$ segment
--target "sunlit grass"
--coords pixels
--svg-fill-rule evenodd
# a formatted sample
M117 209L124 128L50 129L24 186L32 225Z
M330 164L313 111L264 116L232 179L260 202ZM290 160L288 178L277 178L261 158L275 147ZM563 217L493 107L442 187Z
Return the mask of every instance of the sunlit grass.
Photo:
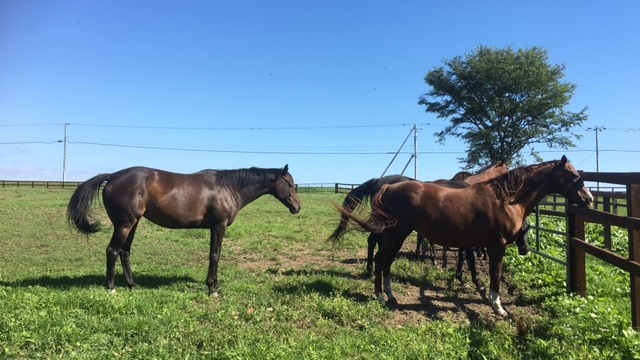
M342 202L343 195L301 193L302 212L293 216L275 199L265 196L243 209L227 233L222 250L219 275L221 286L219 298L209 298L204 282L208 263L209 232L205 230L168 230L142 220L132 250L132 266L139 288L132 291L127 289L118 266L115 293L104 291L105 251L112 229L99 205L95 214L105 222L103 231L87 238L69 230L64 213L72 190L20 189L0 189L0 359L74 358L89 359L115 358L160 359L210 358L215 359L422 359L522 359L545 358L580 359L625 359L640 355L640 338L630 328L629 302L624 274L612 272L599 262L588 260L590 298L584 299L564 294L564 267L533 255L521 258L512 247L505 262L516 301L529 303L536 316L515 314L512 320L458 323L428 319L405 323L396 320L404 314L380 306L374 298L372 281L363 279L365 234L349 233L337 247L325 241L340 219L331 202ZM394 288L400 291L409 286L437 286L445 289L454 272L400 258L393 266ZM356 266L344 265L349 261L357 261Z

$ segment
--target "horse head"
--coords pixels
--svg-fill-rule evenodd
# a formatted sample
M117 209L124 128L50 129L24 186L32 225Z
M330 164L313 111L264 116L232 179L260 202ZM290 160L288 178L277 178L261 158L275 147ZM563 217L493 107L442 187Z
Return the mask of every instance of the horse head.
M288 164L283 167L280 173L276 175L276 179L272 189L271 194L279 200L284 205L289 209L292 214L295 214L299 212L301 208L301 204L298 196L293 178L288 171Z
M552 191L560 194L567 198L570 203L583 207L591 207L594 202L594 197L584 183L579 174L572 164L567 159L564 154L560 161L555 167L554 172L556 179L552 186Z

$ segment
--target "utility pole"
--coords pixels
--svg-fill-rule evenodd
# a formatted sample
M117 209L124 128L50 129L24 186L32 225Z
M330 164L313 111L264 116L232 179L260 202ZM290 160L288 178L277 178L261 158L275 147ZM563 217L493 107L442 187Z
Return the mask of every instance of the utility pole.
M64 129L63 150L63 173L62 182L64 183L66 180L66 167L67 147L67 136L68 132L67 132L69 124L70 123L64 123Z
M395 160L398 155L408 140L413 132L414 138L414 151L409 160L402 171L402 175L412 160L414 161L414 177L416 180L418 175L417 158L417 130L421 130L421 128L417 128L417 124L414 124L407 136L400 147L394 155L392 159L383 172L381 176L382 177L384 176L391 165Z
M414 179L418 179L418 167L417 156L418 152L417 143L417 133L418 129L416 124L414 124L413 129L412 129L414 133L414 152L413 156L414 164Z
M596 171L598 174L600 169L599 166L599 132L605 130L607 128L599 126L595 126L597 127L590 127L585 130L589 131L593 131L595 132L596 146ZM597 182L597 188L598 192L600 190L599 186L599 182Z

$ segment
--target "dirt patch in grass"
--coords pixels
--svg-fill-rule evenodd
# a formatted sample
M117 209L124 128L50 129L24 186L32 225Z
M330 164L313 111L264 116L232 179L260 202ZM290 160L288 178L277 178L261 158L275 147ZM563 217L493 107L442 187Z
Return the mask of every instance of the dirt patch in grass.
M391 308L389 326L398 327L434 320L444 320L455 323L466 324L477 322L488 324L503 320L495 316L486 295L476 290L465 262L464 269L464 277L467 283L462 285L451 275L448 280L437 281L433 284L417 284L397 281L392 272L393 281L392 286L399 305ZM344 276L352 277L369 283L371 290L360 294L360 298L373 300L373 280L368 277L365 271L366 263L366 248L355 253L340 251L320 251L305 249L288 249L277 254L274 258L262 259L250 254L243 255L242 266L248 270L260 272L271 271L282 273L301 273L305 272L337 270ZM509 294L509 287L503 279L500 289L503 308L516 317L536 317L535 308L517 303L517 294ZM489 277L489 261L477 256L476 264L480 281L486 287L485 291L488 295ZM407 240L398 257L403 257L415 261L414 250L415 244ZM423 266L442 268L444 254L442 248L436 246L437 264L433 265L430 260L423 261ZM457 251L447 251L446 256L447 268L455 268L457 259Z

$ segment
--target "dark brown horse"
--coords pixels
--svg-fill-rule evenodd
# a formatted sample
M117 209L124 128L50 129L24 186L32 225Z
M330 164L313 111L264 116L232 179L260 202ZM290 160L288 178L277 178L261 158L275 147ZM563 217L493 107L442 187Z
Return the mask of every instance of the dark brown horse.
M384 185L413 180L414 179L401 175L389 175L379 178L373 178L351 190L344 199L342 207L352 212L357 208L365 203L376 195ZM470 184L485 181L508 171L507 165L503 162L497 162L487 167L482 169L475 175L468 172L459 172L450 180L436 180L432 182L442 186L457 188L466 187ZM374 252L376 247L382 238L381 234L372 232L368 237L367 268L367 274L373 275ZM348 223L349 219L344 213L341 217L340 223L327 240L335 242L340 240L348 230ZM467 260L472 276L473 281L477 284L475 264L475 259L470 258L471 251L467 255ZM462 282L462 263L464 256L462 248L459 253L456 277ZM418 260L420 257L420 250L422 243L426 243L424 236L418 233L415 255ZM435 253L433 242L429 242L430 257L433 264L435 264Z
M515 169L486 182L482 182L463 189L452 189L422 182L410 181L384 186L372 201L372 213L368 220L358 218L345 208L337 208L367 231L383 233L383 239L375 258L375 291L379 301L384 303L383 288L390 304L398 304L391 290L390 268L407 235L415 230L440 245L461 248L487 246L490 265L490 303L497 316L507 316L500 303L499 288L503 257L507 245L514 241L522 229L523 221L541 199L550 193L557 193L566 197L570 203L585 207L593 205L593 197L575 169L563 155L562 159Z
M189 228L202 228L211 230L210 241L209 268L206 282L211 296L217 296L218 284L217 272L222 243L227 227L232 224L237 214L243 207L265 194L271 194L289 209L292 214L299 212L301 207L293 179L286 164L283 169L269 169L255 168L231 170L205 170L192 174L180 174L143 167L133 167L110 174L97 175L81 184L72 195L67 211L68 221L79 231L88 235L99 231L100 223L89 220L91 205L103 182L107 182L102 192L103 204L114 227L112 237L107 249L106 288L114 291L115 262L120 257L127 285L131 288L136 287L130 264L131 246L140 218L144 216L153 223L164 227L176 229Z

